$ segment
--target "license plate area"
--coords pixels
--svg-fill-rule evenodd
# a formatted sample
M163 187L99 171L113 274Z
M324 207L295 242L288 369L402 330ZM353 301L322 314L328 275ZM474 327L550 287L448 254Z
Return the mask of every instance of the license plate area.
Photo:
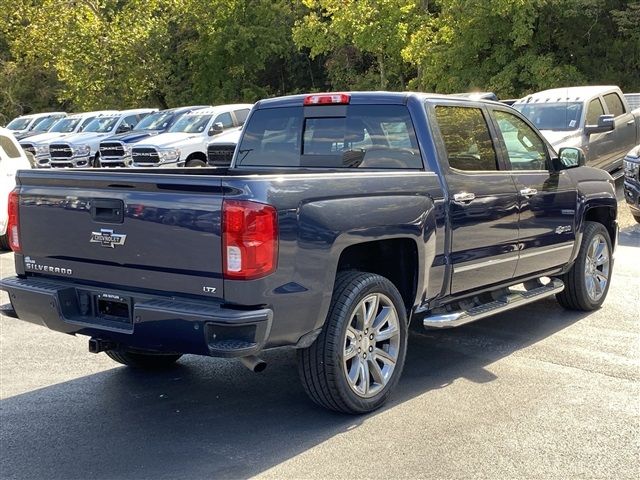
M97 294L94 298L94 306L95 316L100 319L106 320L112 322L116 322L130 324L132 315L131 300L127 298L112 294Z

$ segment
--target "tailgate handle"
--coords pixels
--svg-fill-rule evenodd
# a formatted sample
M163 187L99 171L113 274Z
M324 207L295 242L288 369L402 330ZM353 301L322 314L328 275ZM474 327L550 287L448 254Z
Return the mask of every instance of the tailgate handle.
M110 223L123 223L124 219L124 203L122 200L112 199L93 199L91 202L91 206L90 210L92 219L97 222Z

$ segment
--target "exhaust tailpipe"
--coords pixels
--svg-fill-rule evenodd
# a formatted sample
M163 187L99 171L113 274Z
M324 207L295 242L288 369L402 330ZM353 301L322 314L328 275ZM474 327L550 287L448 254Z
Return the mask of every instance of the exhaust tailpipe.
M116 347L115 343L111 341L95 338L91 338L88 345L90 353L96 353L96 354L101 352L115 349Z
M244 366L250 370L255 373L259 373L265 370L268 364L256 356L252 355L248 355L250 356L239 357L239 359Z

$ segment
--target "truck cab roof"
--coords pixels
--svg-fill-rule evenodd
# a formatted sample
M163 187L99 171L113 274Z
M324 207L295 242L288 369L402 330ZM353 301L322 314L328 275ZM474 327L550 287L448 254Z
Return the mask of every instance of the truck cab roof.
M256 104L256 109L267 108L275 108L301 106L313 106L313 104L305 104L305 99L312 97L340 95L345 95L349 96L349 102L344 102L351 105L366 104L392 105L394 104L401 105L405 104L412 98L421 101L432 99L450 99L454 98L458 101L467 101L471 103L501 103L485 98L479 98L475 96L458 96L433 93L377 91L370 92L356 91L349 91L345 92L331 92L311 94L302 94L292 95L260 100Z
M550 89L528 95L516 101L514 104L551 102L584 102L589 100L594 97L610 93L614 91L620 93L619 87L615 86L581 86L574 87Z

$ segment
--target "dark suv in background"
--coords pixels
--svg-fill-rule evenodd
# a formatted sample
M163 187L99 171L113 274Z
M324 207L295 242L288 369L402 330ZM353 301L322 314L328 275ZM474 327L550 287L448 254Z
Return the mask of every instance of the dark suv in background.
M636 221L640 224L640 145L638 145L627 154L624 160L624 184L625 198Z

